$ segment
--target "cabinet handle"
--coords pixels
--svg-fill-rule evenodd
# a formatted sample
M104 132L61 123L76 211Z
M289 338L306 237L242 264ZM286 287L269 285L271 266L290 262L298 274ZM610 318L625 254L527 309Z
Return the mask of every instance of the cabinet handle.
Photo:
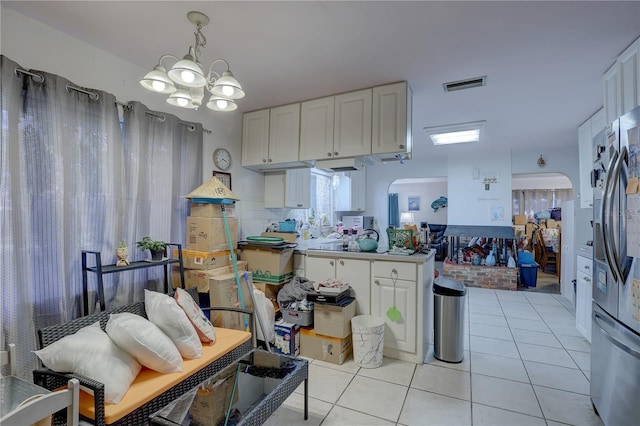
M339 261L342 266L344 266L344 262L345 261L341 260Z
M405 149L405 146L401 144L399 146L400 149Z
M271 163L272 161L272 159L268 159L268 162Z
M333 260L332 260L329 262L331 266L334 266L335 264Z
M394 274L398 274L397 270L394 268L390 271Z
M377 285L380 285L379 279L378 281L377 279L373 282Z
M302 204L297 204L297 207L302 207Z
M586 265L584 267L585 270L590 271L590 267Z
M331 157L332 155L331 151L330 153L329 151L327 154L328 157Z
M584 280L585 281L590 283L591 281L592 280L588 277L585 277L583 278Z
M334 156L338 156L339 154L336 150L333 154Z
M263 160L263 163L265 163L267 162L267 160L263 158L262 162Z

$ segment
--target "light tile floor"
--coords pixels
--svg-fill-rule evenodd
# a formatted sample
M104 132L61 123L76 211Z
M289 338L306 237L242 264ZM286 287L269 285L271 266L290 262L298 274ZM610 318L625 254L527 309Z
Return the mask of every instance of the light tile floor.
M453 425L457 426L472 425L509 426L532 425L603 425L592 408L589 396L590 345L575 329L574 308L561 295L469 288L466 302L465 353L463 362L456 364L446 363L435 359L431 348L422 366L384 357L383 366L376 369L367 369L356 366L352 359L340 366L316 360L309 360L309 420L303 421L303 385L268 419L267 425Z

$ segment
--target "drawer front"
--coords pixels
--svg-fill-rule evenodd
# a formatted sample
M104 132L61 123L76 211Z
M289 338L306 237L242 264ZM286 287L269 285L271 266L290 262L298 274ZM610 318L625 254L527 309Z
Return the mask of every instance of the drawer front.
M396 262L384 261L373 261L372 266L373 276L385 278L396 278L401 280L416 281L417 277L417 267L415 263Z
M592 276L593 263L592 259L582 256L577 256L577 272L581 272L590 276Z

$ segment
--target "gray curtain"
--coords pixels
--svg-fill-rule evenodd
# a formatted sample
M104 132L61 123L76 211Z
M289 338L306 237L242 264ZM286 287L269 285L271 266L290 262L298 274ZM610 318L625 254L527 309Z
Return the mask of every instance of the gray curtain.
M2 140L0 146L0 293L0 347L5 348L7 343L16 343L18 348L18 375L32 381L32 371L37 365L35 355L37 330L46 326L67 321L81 315L83 298L81 250L99 251L105 264L115 263L115 248L122 239L128 244L131 260L142 260L146 254L135 248L135 242L145 235L171 242L184 243L187 202L183 197L202 182L202 126L183 122L168 114L161 123L138 103L123 114L124 139L115 96L96 89L85 89L96 97L68 87L78 87L64 78L49 73L31 70L44 79L14 71L23 67L0 55ZM125 272L105 275L105 294L108 308L142 298L146 275ZM95 276L89 274L89 307L91 312L96 304Z

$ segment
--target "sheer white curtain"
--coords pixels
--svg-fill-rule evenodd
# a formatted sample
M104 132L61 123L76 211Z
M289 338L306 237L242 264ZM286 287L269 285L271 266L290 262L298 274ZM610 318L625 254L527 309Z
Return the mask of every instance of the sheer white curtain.
M535 213L561 207L561 204L565 201L571 200L574 198L572 189L537 189L533 190L512 190L513 200L513 214L526 214L528 219L533 218Z
M124 113L124 139L114 96L96 89L86 89L98 98L67 87L77 87L62 77L44 72L29 70L42 76L44 81L14 70L23 68L4 56L0 56L2 140L0 146L0 321L0 348L9 343L18 343L19 375L30 381L35 367L36 331L42 327L70 320L82 314L82 287L81 250L99 251L105 264L115 263L115 248L122 239L129 245L130 259L141 260L146 254L135 247L135 242L145 235L171 242L183 243L188 204L183 197L202 182L202 126L181 121L167 114L161 122L138 103ZM105 275L105 293L108 307L141 299L147 276L126 273ZM89 274L90 311L95 304L95 277Z
M121 171L122 157L120 129L115 99L111 94L91 89L98 96L94 101L87 94L66 88L75 85L61 77L44 72L36 72L45 79L41 82L28 75L14 72L22 67L2 55L2 126L0 200L0 214L2 218L0 241L0 269L2 293L2 333L0 344L18 343L19 372L28 379L35 362L35 331L44 326L66 321L80 315L82 295L81 264L80 252L86 248L114 253L114 242L122 232L121 216L123 211Z

